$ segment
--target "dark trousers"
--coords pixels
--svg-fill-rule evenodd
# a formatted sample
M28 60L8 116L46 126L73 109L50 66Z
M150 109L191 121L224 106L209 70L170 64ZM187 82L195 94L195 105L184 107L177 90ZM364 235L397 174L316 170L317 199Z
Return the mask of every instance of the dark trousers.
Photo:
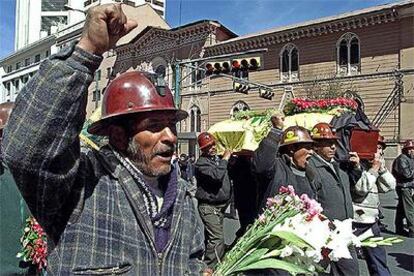
M359 270L358 261L355 249L356 248L352 247L349 249L352 257L352 259L340 259L339 261L330 263L330 271L327 275L344 276L348 276L352 275L355 276L359 276Z
M395 221L396 232L404 232L403 221L404 217L406 218L407 224L408 229L410 233L414 233L414 188L409 187L405 188L397 187L398 203L397 207L397 211Z
M213 268L218 262L218 258L220 259L223 257L225 250L223 227L224 214L227 204L219 205L212 205L204 203L200 203L198 207L201 219L204 224L205 230L205 241L206 249L204 257L204 261L208 267Z
M391 273L387 265L386 252L385 248L381 246L378 246L373 248L369 247L364 247L362 248L368 268L371 276L391 276ZM373 224L354 223L352 227L356 228L355 235L358 236L371 228L374 235L374 237L380 237L381 235L379 226L377 221Z

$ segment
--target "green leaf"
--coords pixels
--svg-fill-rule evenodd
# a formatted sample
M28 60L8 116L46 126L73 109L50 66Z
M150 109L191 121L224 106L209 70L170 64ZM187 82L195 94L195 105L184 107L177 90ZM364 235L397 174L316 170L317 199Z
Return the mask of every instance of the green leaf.
M271 258L267 259L264 259L257 262L244 267L234 271L236 272L247 271L249 270L260 269L281 269L289 272L289 273L294 275L299 274L312 274L312 272L298 265L282 260Z
M244 260L237 265L237 267L244 267L260 260L263 255L269 251L269 249L267 248L260 248L255 250L247 256L246 256Z
M262 259L274 257L278 257L282 251L281 249L275 249L270 252L262 256Z
M301 238L295 234L291 232L283 231L274 231L269 234L276 236L277 236L291 244L295 245L301 248L306 248L304 247L312 248L314 248L313 247Z
M281 239L277 236L269 236L271 237L266 237L263 241L262 239L262 244L260 246L264 248L273 249L280 245L281 241Z

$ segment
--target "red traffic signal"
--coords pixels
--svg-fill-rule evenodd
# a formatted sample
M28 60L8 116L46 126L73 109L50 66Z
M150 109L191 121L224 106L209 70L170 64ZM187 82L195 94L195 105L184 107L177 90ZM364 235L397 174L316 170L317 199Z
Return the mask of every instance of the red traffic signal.
M233 59L232 62L232 67L234 67L233 63L234 64L238 64L238 68L247 70L256 70L260 69L261 65L261 58L257 56L255 57L251 57L239 59Z

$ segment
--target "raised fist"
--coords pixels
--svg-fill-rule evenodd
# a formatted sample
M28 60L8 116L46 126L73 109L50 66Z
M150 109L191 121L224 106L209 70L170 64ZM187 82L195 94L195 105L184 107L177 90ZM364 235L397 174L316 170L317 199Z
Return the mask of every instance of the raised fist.
M137 26L137 22L127 19L121 7L121 4L107 4L94 7L89 9L81 39L78 44L79 47L91 53L100 55L114 47L116 43L120 38L128 33Z

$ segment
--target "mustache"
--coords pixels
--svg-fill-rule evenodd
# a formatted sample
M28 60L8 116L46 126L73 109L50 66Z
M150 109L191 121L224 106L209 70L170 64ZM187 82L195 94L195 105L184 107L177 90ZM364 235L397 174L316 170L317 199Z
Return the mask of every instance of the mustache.
M153 153L153 155L160 155L164 154L164 155L168 154L172 155L175 151L175 145L166 145L161 148L156 149Z

